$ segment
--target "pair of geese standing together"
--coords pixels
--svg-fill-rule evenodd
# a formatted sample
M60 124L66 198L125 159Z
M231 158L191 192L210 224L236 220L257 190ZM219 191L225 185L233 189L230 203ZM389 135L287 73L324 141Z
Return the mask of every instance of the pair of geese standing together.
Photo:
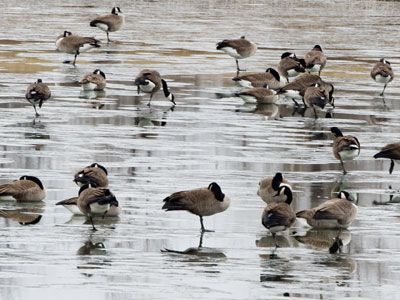
M321 46L315 45L313 49L305 54L304 59L298 59L294 53L286 52L282 54L280 62L278 66L278 71L272 68L268 68L266 72L254 73L249 73L239 77L239 71L244 71L239 68L238 60L246 58L254 55L257 49L257 45L244 37L233 40L224 40L217 44L217 50L221 50L236 59L237 75L233 80L238 82L244 87L249 88L235 94L247 102L264 104L275 103L280 93L292 99L298 107L297 100L301 100L306 107L312 107L315 113L316 108L324 108L327 103L331 104L334 108L334 97L333 99L334 86L330 83L324 82L320 77L321 72L327 63L327 58L323 52ZM390 62L382 57L374 66L370 74L374 81L385 84L380 95L383 96L387 84L393 80L394 74ZM288 83L289 78L296 76L306 71L309 73L298 77L292 82ZM312 75L311 72L318 72L318 75Z

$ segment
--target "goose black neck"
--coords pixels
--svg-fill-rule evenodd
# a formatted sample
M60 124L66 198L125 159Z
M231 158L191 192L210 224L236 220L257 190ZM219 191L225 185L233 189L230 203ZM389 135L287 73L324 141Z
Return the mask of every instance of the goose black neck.
M164 79L161 79L162 84L165 97L168 97L170 94L167 83L166 82Z

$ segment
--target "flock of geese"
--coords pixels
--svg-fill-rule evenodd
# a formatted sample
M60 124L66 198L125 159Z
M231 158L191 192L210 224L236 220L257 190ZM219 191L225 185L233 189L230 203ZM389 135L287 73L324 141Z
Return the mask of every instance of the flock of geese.
M233 80L245 88L236 94L245 101L262 104L275 103L280 95L293 100L296 106L301 100L305 107L322 110L328 103L334 107L334 86L320 77L328 59L319 45L315 45L303 58L299 58L292 52L283 52L277 69L269 68L264 72L240 74L239 60L252 56L257 52L257 45L243 37L239 39L225 40L216 44L216 49L223 51L235 59L237 73ZM278 172L275 176L260 180L257 194L267 205L262 215L262 223L272 234L276 247L280 247L275 240L276 233L292 227L297 218L304 219L313 228L331 228L344 229L350 226L357 214L357 208L347 191L340 191L337 196L313 208L295 213L291 206L293 197L291 184ZM84 215L90 219L92 229L96 230L93 220L93 216L118 216L122 211L115 196L108 187L108 170L97 162L78 171L74 175L74 181L80 188L77 196L57 203L77 215ZM200 217L201 232L210 231L205 229L202 218L225 211L230 205L230 199L216 182L211 182L208 187L176 192L165 198L162 208L167 211L187 211ZM0 185L0 199L10 198L20 201L42 201L46 195L42 182L37 177L25 175L14 181ZM334 157L341 162L343 173L347 173L343 163L359 156L361 147L357 138L350 135L344 135L338 127L332 127L331 131L334 137L332 148ZM150 94L148 105L150 106L153 95L162 88L165 97L175 105L174 96L169 90L166 82L156 70L144 69L137 76L134 81L138 91ZM68 31L56 38L56 47L58 51L74 55L73 66L80 53L92 48L100 47L100 41L94 38L75 35ZM109 33L119 30L125 22L120 7L114 7L110 14L98 17L90 22L90 26L98 28L106 32L109 43ZM26 98L33 106L38 117L37 106L42 107L43 103L51 97L51 91L47 85L39 79L27 88ZM390 62L382 58L376 63L371 72L372 79L384 85L381 95L383 95L387 85L394 77ZM106 86L106 76L99 68L92 73L85 75L80 82L84 90L103 90ZM394 163L400 163L400 142L386 145L374 158L387 158L391 160L389 172L393 173ZM33 220L24 224L33 224ZM288 81L295 76L294 81ZM339 248L336 243L335 251Z

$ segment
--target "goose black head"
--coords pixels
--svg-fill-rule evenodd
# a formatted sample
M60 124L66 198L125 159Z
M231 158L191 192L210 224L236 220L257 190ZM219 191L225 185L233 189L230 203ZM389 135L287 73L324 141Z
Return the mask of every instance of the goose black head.
M351 199L350 194L346 191L340 191L337 196L338 198L347 200L351 201Z
M280 190L279 189L279 187L283 180L283 178L282 174L278 172L279 173L276 173L272 180L272 184L271 182L272 188L276 191Z
M278 190L276 195L274 195L274 197L279 196L285 195L286 196L286 200L285 202L290 205L293 197L292 192L289 186L285 185L281 185Z
M213 183L209 184L208 189L213 192L214 195L217 200L222 202L223 201L225 196L222 192L221 188L220 187L216 182L211 182Z
M390 66L390 62L383 58L381 58L380 61L381 62L385 64L389 64Z
M68 31L64 31L64 32L63 36L66 37L72 35L72 33Z
M122 12L119 7L113 7L111 13L115 15L118 15L119 13L123 13Z
M40 188L41 189L43 190L44 188L42 183L37 177L25 175L19 178L19 180L29 180L35 182Z
M285 59L283 58L289 57L296 58L295 54L290 52L285 52L281 55L281 59Z
M269 68L265 71L268 73L272 74L277 81L280 81L280 76L278 72L274 69L273 68Z
M92 73L94 74L101 75L105 80L106 78L105 73L100 70L101 69L97 69Z
M322 53L322 49L320 45L315 45L313 49L314 50L321 51Z
M42 83L42 79L37 79L36 83Z
M107 169L103 166L97 163L94 163L89 166L91 167L98 168L102 169L105 173L107 176L108 174Z
M245 36L244 35L239 38L241 39L245 39Z
M333 127L329 130L336 136L334 137L339 137L343 136L343 135L339 128L335 127Z

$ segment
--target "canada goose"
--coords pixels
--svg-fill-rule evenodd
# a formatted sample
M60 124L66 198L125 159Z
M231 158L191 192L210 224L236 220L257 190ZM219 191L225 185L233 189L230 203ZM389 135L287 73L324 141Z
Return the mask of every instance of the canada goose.
M70 54L75 54L74 60L72 64L75 65L76 59L78 55L82 52L88 51L93 48L100 47L100 41L94 38L90 37L83 37L78 35L74 35L68 31L64 31L64 34L57 37L56 42L56 47L57 51L64 52ZM70 61L66 61L63 63L70 63Z
M289 183L286 179L283 179L282 173L277 172L274 176L275 177L270 177L261 179L259 183L259 187L257 191L257 195L260 196L261 199L268 204L268 203L275 202L282 202L286 201L287 197L285 194L277 194L277 193L280 189L280 187L285 186L286 186L290 189L292 189Z
M353 160L359 155L360 151L360 144L357 138L351 135L343 136L342 132L336 127L331 127L331 131L335 136L332 148L333 153L336 159L340 160L343 170L344 175L347 173L344 167L343 160Z
M42 215L36 213L32 213L32 211L30 210L21 209L18 209L14 210L0 210L0 217L7 218L5 219L10 219L13 221L17 222L22 225L33 225L39 223L42 217Z
M394 77L394 73L391 67L391 63L383 58L376 63L371 72L371 76L373 80L374 80L378 83L383 83L384 87L380 95L381 96L383 96L386 87L388 83L392 81Z
M43 102L47 100L51 97L51 93L49 88L46 84L41 81L43 80L38 78L36 82L29 85L26 91L25 97L33 106L37 117L39 115L36 108L37 103L38 104L40 109L43 104Z
M68 199L57 202L56 205L61 205L65 208L69 210L73 215L83 215L82 211L78 208L77 203L78 197L73 197ZM115 200L110 204L110 208L109 209L105 214L101 213L102 216L108 216L112 217L120 215L121 211L121 208L117 200ZM99 212L93 211L92 210L92 215L97 215L98 213Z
M270 89L277 90L281 88L286 84L286 80L281 76L279 74L276 70L272 68L268 68L265 72L250 73L240 76L236 76L231 80L238 82L242 86L247 88L258 87L263 87L266 83Z
M249 40L245 39L245 36L243 36L239 39L229 40L224 40L221 42L217 43L217 47L216 48L217 50L221 50L235 59L237 68L237 73L241 72L239 71L244 71L239 68L239 64L237 60L242 59L255 55L257 49L257 45Z
M332 84L326 84L322 85L321 83L316 83L315 85L307 88L304 95L304 103L306 107L310 107L313 108L314 112L315 118L317 117L316 108L317 107L321 108L319 109L324 109L325 105L329 103L334 107L334 99L332 95L334 89Z
M344 229L350 226L357 214L357 206L351 202L348 192L342 191L338 193L337 198L332 199L328 200L314 208L309 209L301 211L296 213L296 217L306 219L307 223L311 226L315 228L322 228L331 229L335 228Z
M108 42L112 42L109 38L109 32L113 32L117 31L121 28L124 23L124 17L119 7L113 7L111 13L112 14L103 15L96 18L90 22L90 26L93 27L97 27L102 30L106 32Z
M400 164L400 142L395 142L397 143L392 143L387 145L382 148L380 152L374 155L374 158L387 158L391 160L391 164L389 169L389 173L392 174L394 167L394 163Z
M277 93L280 94L284 95L286 97L290 98L294 101L297 106L299 105L296 100L303 100L304 95L307 88L316 84L317 83L323 84L324 83L322 79L317 75L311 74L304 74L294 79L292 82L288 83L279 89Z
M315 45L313 49L306 54L304 59L305 61L306 66L306 70L310 73L311 72L318 72L318 75L320 75L322 70L325 66L327 59L325 55L322 50L321 46L319 45Z
M46 197L46 193L42 183L37 177L32 176L24 175L17 180L7 183L0 185L0 199L5 200L14 199L18 201L42 201Z
M93 73L85 75L79 83L82 85L83 90L87 91L92 90L103 90L106 86L106 77L104 73L100 69L96 69Z
M281 55L281 59L278 66L278 71L280 74L288 79L291 77L294 77L300 74L305 72L305 63L304 59L298 59L294 53L289 52L285 52Z
M162 200L166 203L161 207L167 211L180 210L185 210L200 217L201 229L202 232L209 231L204 228L203 221L203 216L210 216L224 211L230 206L230 199L222 191L220 187L217 183L213 182L206 188L200 188L187 191L182 191L174 193Z
M236 96L240 97L247 103L269 104L272 104L276 102L278 98L277 93L273 90L269 89L267 84L266 83L263 87L259 87L247 89L241 91L235 94Z
M101 215L104 217L110 208L111 204L118 206L117 200L114 195L110 190L106 188L94 187L90 184L86 184L80 188L79 192L79 196L77 200L77 205L82 214L89 217L94 231L98 230L94 226L92 215Z
M153 95L161 89L162 85L165 97L175 105L176 105L174 99L174 95L169 91L168 86L165 80L161 78L160 73L154 70L144 69L140 71L140 72L135 79L135 84L137 85L137 89L138 95L142 91L146 93L150 93L150 98L148 104L149 107Z
M283 231L291 227L294 223L296 219L296 215L290 205L292 201L292 193L290 188L286 185L282 185L277 192L277 196L281 196L285 195L287 199L283 202L272 202L267 205L263 212L262 217L262 223L271 233L274 239L276 247L279 247L275 239L275 236L277 232Z
M97 187L101 187L106 188L108 185L108 179L107 177L108 173L107 169L103 166L97 163L96 163L91 164L91 165L79 170L75 172L73 181L79 186L81 187L86 184L91 184L96 186Z

